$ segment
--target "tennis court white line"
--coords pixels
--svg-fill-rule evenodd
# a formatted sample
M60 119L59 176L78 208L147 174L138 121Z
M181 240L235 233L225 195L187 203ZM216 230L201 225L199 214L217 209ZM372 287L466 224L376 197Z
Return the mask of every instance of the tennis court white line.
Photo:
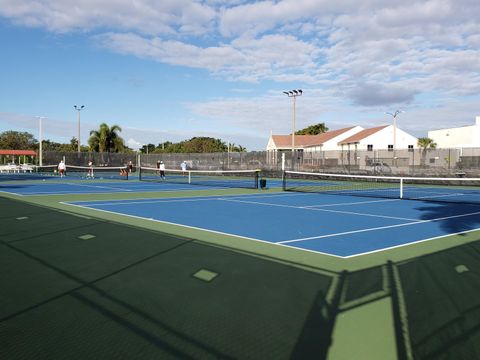
M127 200L111 201L105 202L93 200L94 201L74 201L71 203L90 203L92 207L97 206L107 206L128 205L145 204L164 203L187 202L210 201L217 199L202 198L196 199L184 198L186 199L176 198L172 199L167 198L163 199L148 200L142 201L142 199L131 201Z
M181 202L212 201L225 198L227 195L213 195L209 196L201 195L191 196L179 198L178 197L154 199L155 198L139 198L133 199L111 200L102 201L100 200L95 200L73 201L71 202L77 204L82 203L88 203L93 206L97 205L112 206L118 205L141 204L160 203ZM230 198L255 197L265 197L265 195L259 196L256 194L232 194ZM173 190L174 193L176 190Z
M476 215L480 215L480 211L477 212L466 214L457 215L445 217L426 220L420 220L415 222L378 227L344 232L331 234L303 238L288 240L277 242L283 244L305 241L314 240L323 238L340 236L358 233L374 231L386 229L399 227L416 225L424 223L446 220L456 218L472 216Z
M312 207L319 207L338 206L345 205L366 204L371 203L388 202L399 201L403 199L397 198L390 198L378 200L359 201L355 202L336 203L316 205L311 205L305 206L305 208ZM265 198L284 197L288 197L295 196L293 197L307 196L311 197L313 195L318 195L322 196L322 193L317 193L285 192L279 193L263 194L254 197L257 198ZM353 197L355 196L350 196Z
M455 193L451 194L442 194L431 196L433 195L422 196L414 197L410 197L407 199L412 200L420 200L424 199L426 200L435 198L452 197L460 196L464 196L467 194L461 193ZM429 194L431 193L424 192L423 193Z
M80 208L89 209L101 212L129 217L143 220L147 220L159 223L197 230L207 232L218 234L226 236L244 239L250 240L261 243L268 244L275 246L280 246L298 250L303 251L331 256L339 258L343 258L343 256L332 254L314 250L298 248L293 246L285 245L277 243L271 241L258 239L229 233L192 226L177 223L161 220L150 218L127 214L111 211L100 209L93 208L86 206L78 205L66 202L60 202L63 204L79 207ZM204 240L198 240L201 241L206 241ZM183 235L178 235L181 237Z
M65 182L61 184L64 184L74 186L84 187L91 188L109 189L113 189L117 190L130 192L134 190L129 189L119 188L112 186L104 186L87 184L75 183L71 183Z
M451 233L434 237L425 239L421 239L416 241L411 242L392 246L365 252L359 253L352 255L345 256L342 258L351 258L359 256L367 255L379 252L381 252L397 248L399 248L412 245L419 243L430 241L432 240L444 238L457 235L478 231L480 230L480 228L476 228L476 229L467 230L454 233Z
M388 202L399 201L402 199L387 199L383 200L379 200L363 201L356 202L340 203L326 204L314 205L304 206L304 208L314 208L323 207L336 206L349 205L366 204L375 203Z
M320 211L334 213L353 215L371 217L390 219L408 221L418 221L418 219L407 218L382 215L369 214L365 213L361 213L345 211L324 209L307 207L303 206L298 206L278 204L263 203L259 202L239 200L222 198L217 200L220 200L233 202L248 203L258 205L279 207L292 208L297 209L301 209L315 211Z

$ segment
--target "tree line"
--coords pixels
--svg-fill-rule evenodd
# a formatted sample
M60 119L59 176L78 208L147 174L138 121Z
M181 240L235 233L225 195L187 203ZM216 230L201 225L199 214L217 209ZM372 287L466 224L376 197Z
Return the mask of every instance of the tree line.
M161 143L156 146L152 144L143 145L140 151L143 153L202 153L225 152L244 152L248 150L245 147L231 143L227 143L219 139L208 137L194 137L189 140L182 141L177 143L173 143L168 141Z
M140 153L202 153L225 152L245 152L248 150L243 146L225 142L220 139L208 137L194 137L190 139L176 143L168 141L156 145L152 144L143 145L140 149ZM103 122L97 130L91 130L88 142L88 146L81 146L81 152L102 152L131 153L135 151L124 144L124 140L119 134L122 130L120 126L116 125L110 126ZM27 132L5 131L0 134L0 149L23 150L39 150L39 142L32 134ZM42 140L42 151L76 152L78 149L78 140L73 136L69 143L60 143L49 140ZM314 135L323 133L329 130L325 123L319 123L294 132L297 135ZM423 137L418 139L418 146L424 151L435 148L436 144L431 138Z
M245 147L225 142L220 139L208 137L194 137L190 139L176 143L168 141L156 145L152 144L143 145L140 149L140 153L192 153L231 152L244 152L248 150ZM135 151L127 146L124 140L119 134L122 130L120 126L116 125L110 126L105 123L101 123L98 129L90 131L90 136L88 140L88 146L81 145L81 152L102 152L125 153L133 153ZM37 151L39 148L39 142L30 132L6 131L0 134L0 149L21 150L33 150ZM59 143L47 139L42 141L42 151L77 152L78 148L78 139L73 136L69 143Z

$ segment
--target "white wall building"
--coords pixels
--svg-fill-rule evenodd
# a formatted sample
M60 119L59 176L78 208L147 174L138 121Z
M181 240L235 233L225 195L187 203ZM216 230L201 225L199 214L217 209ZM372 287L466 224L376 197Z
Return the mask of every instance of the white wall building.
M295 135L294 145L296 150L308 152L332 150L339 150L338 143L344 139L351 136L356 133L360 132L363 128L359 126L352 126L352 127L329 131L327 132L315 135ZM280 151L285 150L290 151L292 148L292 135L271 135L267 144L266 151Z
M339 150L338 143L343 140L363 130L362 126L353 126L355 127L346 128L335 130L329 131L325 133L317 135L316 143L306 144L303 151L307 152L325 151L334 150Z
M365 129L338 143L343 150L363 150L372 151L382 149L395 150L406 149L413 149L418 148L417 143L417 138L396 127L395 130L393 125L386 125L377 127Z
M476 116L476 120L474 125L436 130L428 131L428 137L432 139L437 144L437 148L467 148L480 147L480 116Z

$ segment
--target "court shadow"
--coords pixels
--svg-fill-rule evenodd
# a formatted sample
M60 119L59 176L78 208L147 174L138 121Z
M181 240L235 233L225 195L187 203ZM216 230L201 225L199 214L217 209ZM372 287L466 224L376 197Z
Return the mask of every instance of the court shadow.
M0 280L4 292L0 300L1 307L0 323L7 324L8 331L0 332L0 358L38 358L38 348L51 358L76 358L80 350L83 358L167 359L324 358L332 342L332 333L336 317L342 281L333 282L334 272L313 271L265 258L168 234L95 219L80 219L71 215L0 197L1 209L13 216L12 209L33 214L39 209L44 217L31 216L30 220L45 225L14 241L0 238L1 257L0 270L15 269L15 275ZM197 276L200 270L217 273L213 279ZM339 284L332 301L327 295L332 283ZM84 234L86 229L97 237L80 239L77 234ZM53 218L65 225L60 229L52 222ZM12 227L10 234L17 234Z
M480 275L477 270L480 266L480 239L466 244L414 258L396 265L404 310L404 328L408 328L408 341L414 359L478 359L480 355L480 302Z
M26 188L29 186L14 184L0 184L0 190L9 189L21 189Z
M440 223L440 227L445 231L449 233L462 235L462 233L476 229L480 227L480 205L443 202L424 202L424 206L417 207L416 209L422 211L421 220L428 220Z

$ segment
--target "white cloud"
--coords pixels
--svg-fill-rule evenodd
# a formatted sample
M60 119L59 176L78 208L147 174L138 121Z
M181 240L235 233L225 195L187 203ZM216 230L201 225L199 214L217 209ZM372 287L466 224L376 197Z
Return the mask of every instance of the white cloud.
M356 104L364 106L390 105L399 104L403 104L412 102L416 93L415 89L401 87L393 85L394 86L387 86L376 84L362 84L351 91L350 95Z
M52 0L41 1L23 0L0 0L0 16L12 19L16 23L28 26L45 28L51 31L60 33L74 30L89 31L101 28L110 28L122 30L133 30L145 34L173 34L177 33L198 35L205 33L211 26L215 18L215 10L211 7L194 1L182 0L166 0L162 1L148 0L133 1L127 0L64 0L60 1Z
M130 148L134 150L137 150L141 148L144 144L132 138L130 138L126 141L126 145Z
M113 33L99 35L95 38L98 45L121 53L130 54L143 58L149 58L168 64L207 69L216 75L227 78L248 81L257 81L261 79L270 79L284 74L304 76L302 69L306 70L315 68L314 59L317 53L316 47L308 43L299 40L292 36L276 35L267 35L258 39L252 39L240 38L235 40L230 44L202 48L198 46L171 40L165 41L160 38L149 39L132 33L123 34Z
M480 88L480 2L476 0L367 0L363 1L299 0L257 1L195 0L105 0L100 2L92 0L0 0L0 16L22 25L43 28L53 32L80 31L91 37L98 46L116 52L156 61L169 65L206 70L217 79L235 82L266 83L277 82L279 88L296 84L308 89L299 106L299 120L310 124L328 113L330 120L340 124L347 122L345 118L369 110L381 114L387 106L406 106L415 108L414 114L444 118L444 112L453 116L453 108L463 120L470 117L453 98L468 96L477 101ZM276 93L253 99L239 97L188 104L193 114L223 121L227 118L236 129L251 127L259 132L269 128L289 131L288 126L277 124L288 124L288 103ZM428 106L436 102L449 111L442 112ZM473 103L463 99L469 112L475 112ZM410 111L403 117L406 121L413 116ZM420 125L413 121L409 126L413 128Z

